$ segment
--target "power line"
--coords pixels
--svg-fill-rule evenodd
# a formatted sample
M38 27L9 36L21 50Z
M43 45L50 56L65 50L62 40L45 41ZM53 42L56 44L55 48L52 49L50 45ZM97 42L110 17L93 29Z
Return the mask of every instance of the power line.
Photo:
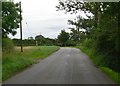
M25 23L29 32L30 36L32 36L32 34L28 25L28 23L25 17L26 16L23 16L25 21Z

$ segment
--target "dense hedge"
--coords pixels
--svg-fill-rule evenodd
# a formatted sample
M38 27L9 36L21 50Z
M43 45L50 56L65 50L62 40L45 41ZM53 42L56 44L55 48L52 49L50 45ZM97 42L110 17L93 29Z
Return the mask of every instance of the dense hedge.
M14 45L11 39L9 38L3 38L2 41L2 51L5 52L10 52L14 49Z

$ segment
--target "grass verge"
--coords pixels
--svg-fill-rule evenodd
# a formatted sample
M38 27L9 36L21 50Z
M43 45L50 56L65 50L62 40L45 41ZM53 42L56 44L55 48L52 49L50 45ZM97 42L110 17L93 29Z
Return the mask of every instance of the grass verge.
M7 79L14 74L31 65L37 62L38 59L42 59L46 57L59 49L59 47L57 46L39 46L35 47L37 46L33 46L31 47L24 47L24 52L21 53L20 51L20 47L15 48L15 50L13 52L9 53L3 53L2 62L2 79L3 81Z
M100 54L97 54L95 55L93 50L91 49L89 49L83 46L77 46L77 48L78 48L89 56L89 57L94 64L101 69L101 71L105 73L107 76L108 74L108 78L109 77L114 81L119 84L120 84L120 73L114 71L108 68L103 66L103 65L100 64L102 59L104 59L102 57L104 56Z
M100 67L100 68L102 71L103 72L107 75L113 80L117 83L120 84L120 73L118 73L106 67Z

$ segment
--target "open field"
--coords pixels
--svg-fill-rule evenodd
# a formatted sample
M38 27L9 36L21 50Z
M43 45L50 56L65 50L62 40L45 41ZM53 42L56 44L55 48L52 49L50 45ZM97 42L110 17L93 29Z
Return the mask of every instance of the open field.
M32 47L24 47L24 52L21 53L20 51L20 47L15 47L14 51L10 53L3 53L2 61L3 61L2 65L3 69L2 67L2 74L3 72L2 77L3 81L5 80L14 74L31 65L34 63L38 62L38 59L43 59L54 52L58 50L60 48L57 46L36 46L38 47L34 46L30 46Z

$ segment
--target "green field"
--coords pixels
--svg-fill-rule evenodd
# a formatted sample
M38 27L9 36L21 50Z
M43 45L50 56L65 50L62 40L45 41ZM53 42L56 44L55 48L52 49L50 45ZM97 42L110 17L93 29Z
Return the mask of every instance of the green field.
M31 47L24 47L24 52L21 53L20 51L20 47L14 47L16 48L12 51L14 52L8 53L3 53L2 62L3 60L2 67L2 79L3 81L7 79L14 74L33 64L38 62L38 59L43 59L54 52L58 50L60 48L57 46L36 46L38 47L34 46L29 46Z

